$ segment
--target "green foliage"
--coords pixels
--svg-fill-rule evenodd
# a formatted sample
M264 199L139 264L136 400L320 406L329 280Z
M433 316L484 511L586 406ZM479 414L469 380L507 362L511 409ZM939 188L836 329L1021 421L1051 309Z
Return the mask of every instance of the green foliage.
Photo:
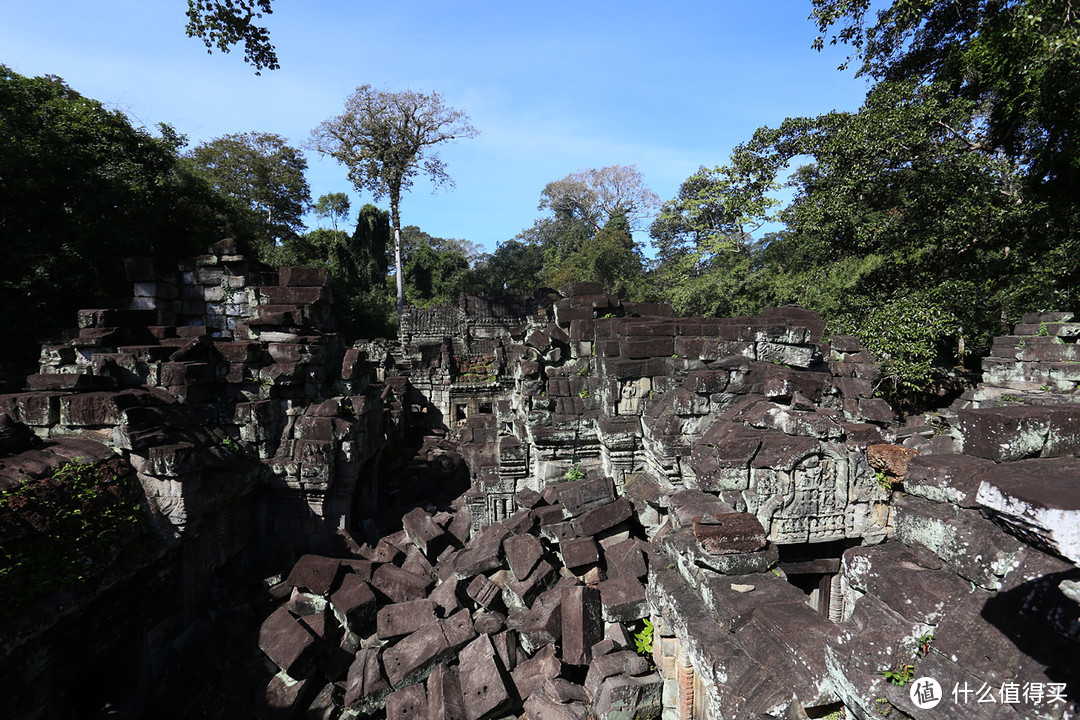
M889 683L899 686L904 686L914 678L915 667L911 664L904 664L885 671L884 676Z
M391 224L395 232L396 276L399 321L403 310L404 292L401 238L400 204L401 192L410 190L415 176L423 172L435 187L454 184L433 147L457 139L474 137L478 134L464 111L446 106L438 93L425 94L410 90L395 92L377 90L366 84L357 88L345 101L345 112L320 124L311 134L310 148L333 158L348 168L348 177L358 191L369 190L377 200L389 196Z
M543 189L538 207L552 214L536 219L532 227L521 232L514 241L538 247L542 256L541 273L534 275L530 291L544 286L557 287L571 280L601 282L606 293L621 293L635 300L645 296L644 260L631 232L657 206L658 198L645 184L642 175L632 166L612 166L578 172L550 183Z
M562 481L567 482L571 482L584 479L586 472L576 465L566 471L562 477Z
M52 591L87 582L102 575L118 562L126 548L148 531L141 505L142 492L130 469L120 461L92 464L76 459L58 468L51 477L26 482L15 488L0 493L0 525L6 533L0 556L0 615L12 615Z
M331 222L333 231L337 231L339 221L347 223L350 207L350 197L345 193L338 192L325 194L319 197L313 207L317 216L321 218L328 218Z
M650 620L646 619L643 622L643 626L639 631L634 634L635 649L638 654L651 659L653 652L653 645L654 627Z
M160 125L161 137L131 125L125 116L77 93L56 77L26 78L0 65L0 229L5 261L0 269L0 324L8 339L0 349L0 364L20 367L33 363L40 341L70 326L76 311L103 297L123 297L131 292L121 264L124 257L154 256L166 263L204 251L207 244L224 236L233 225L234 211L177 156L186 139L170 127Z
M289 264L327 267L330 271L332 291L339 328L349 340L377 337L389 337L394 334L392 322L392 292L387 286L387 252L390 239L389 214L368 203L359 212L355 231L351 236L342 231L316 229L290 242L283 248L282 257Z
M595 235L585 238L574 252L564 259L560 267L550 275L553 284L559 285L572 280L582 280L602 283L604 292L636 299L641 295L644 278L643 262L638 248L630 232L628 222L624 216L618 215L609 220Z
M924 657L928 654L934 639L933 633L927 633L916 639L916 650L921 657Z
M408 226L402 229L402 236L405 298L409 304L419 307L428 307L439 305L456 304L461 293L469 289L472 279L467 243L459 240L436 238L414 226Z
M188 0L186 32L188 36L202 39L210 53L215 48L227 54L232 46L242 41L244 45L244 61L254 66L258 76L263 68L272 70L280 68L274 47L270 42L268 29L255 24L251 20L261 18L263 14L272 14L271 0Z
M310 189L305 176L307 161L301 152L288 145L285 139L276 134L251 132L227 135L196 146L188 155L194 167L218 192L232 201L240 214L246 219L244 231L254 242L254 247L262 259L273 262L277 248L295 239L303 230L303 215L311 204Z
M544 275L544 251L540 245L527 243L516 240L509 240L499 245L494 253L480 258L471 275L468 291L475 294L487 296L509 295L522 295L534 292L542 287Z

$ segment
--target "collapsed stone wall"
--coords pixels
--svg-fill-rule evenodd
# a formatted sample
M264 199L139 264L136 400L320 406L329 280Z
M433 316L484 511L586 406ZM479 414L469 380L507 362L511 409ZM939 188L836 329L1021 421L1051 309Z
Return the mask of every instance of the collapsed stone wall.
M132 262L132 306L82 311L78 338L42 350L42 372L30 379L31 392L0 396L1 414L32 429L41 445L12 457L60 447L76 435L131 464L170 548L151 586L189 599L141 626L152 659L190 627L196 608L209 606L216 578L244 567L253 548L332 553L338 557L308 555L270 593L283 603L263 624L258 643L278 672L262 690L258 717L413 716L483 718L524 710L531 719L602 717L718 718L854 716L971 717L971 710L948 696L935 712L916 708L906 686L888 683L930 674L945 688L1059 690L1037 703L998 702L995 717L1066 718L1076 710L1078 614L1077 414L1061 404L1076 401L1067 339L1079 334L1064 315L1036 317L988 361L988 383L1024 383L1022 404L986 383L954 409L954 431L895 426L891 408L872 394L877 367L853 337L822 338L820 318L799 308L770 309L753 318L676 318L667 305L624 302L587 283L570 283L551 304L493 305L466 298L457 309L410 310L398 343L364 342L346 349L333 332L325 271L253 267L224 244L174 271ZM352 536L362 509L380 508L376 461L413 431L430 434L421 454L428 470L463 458L472 488L446 508L419 506L404 517L404 529L362 545ZM19 664L36 641L34 667L61 667L59 622L7 644L1 662L24 687L27 714L47 712L30 698L43 685ZM639 664L629 632L648 617L653 627L652 666ZM49 468L5 460L0 475L8 486ZM68 618L106 618L84 599ZM1038 371L1061 383L1048 390L1027 378ZM149 686L163 673L160 660L140 681Z
M249 573L286 564L305 550L329 551L341 543L335 531L355 525L356 515L373 514L377 461L383 448L399 439L409 409L402 407L403 384L379 382L379 347L346 348L333 330L327 272L310 268L269 269L246 261L227 240L177 268L163 268L146 259L126 262L134 296L125 304L79 311L77 332L68 341L43 347L39 373L28 378L28 391L0 396L0 416L23 431L19 444L5 448L9 460L0 461L0 487L8 489L52 472L58 464L36 461L42 454L70 461L82 456L115 455L133 469L162 546L124 578L83 582L60 616L30 625L8 622L0 663L9 681L23 690L11 708L20 717L50 716L64 708L90 710L80 693L47 693L33 669L44 665L59 673L71 655L62 628L79 619L88 626L109 628L90 641L87 656L69 671L122 652L138 656L127 692L136 695L136 705L155 693L173 642ZM101 596L127 592L153 603L138 585L147 572L157 573L162 600L144 614L153 623L132 622L117 633Z

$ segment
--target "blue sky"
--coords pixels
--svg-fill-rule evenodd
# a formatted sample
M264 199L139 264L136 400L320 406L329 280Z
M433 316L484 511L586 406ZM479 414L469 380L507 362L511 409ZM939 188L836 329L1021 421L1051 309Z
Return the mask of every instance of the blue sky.
M436 236L468 239L490 250L532 224L543 185L578 170L616 164L635 165L663 201L674 196L680 183L701 165L718 165L760 125L775 125L787 117L858 108L866 92L866 82L838 69L844 49L811 50L815 33L808 0L681 2L593 1L529 3L308 0L276 0L274 15L265 17L283 69L256 76L239 52L207 54L201 41L184 36L186 2L177 0L0 0L0 62L25 75L57 74L83 94L126 112L136 124L170 123L196 143L234 132L277 132L298 147L318 123L341 112L345 97L358 85L441 93L448 104L466 111L482 134L440 150L457 187L433 193L423 180L402 200L402 220ZM355 207L372 199L349 186L344 168L308 152L312 198L328 192L348 191Z

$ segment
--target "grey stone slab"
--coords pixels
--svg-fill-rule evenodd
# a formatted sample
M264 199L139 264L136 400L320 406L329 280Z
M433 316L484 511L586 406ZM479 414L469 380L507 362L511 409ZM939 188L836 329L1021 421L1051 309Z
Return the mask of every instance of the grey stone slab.
M390 693L386 698L386 720L422 720L428 717L428 705L426 692L423 684L416 684Z
M1012 566L1022 544L1003 531L979 512L931 502L921 498L907 496L894 500L895 538L909 546L919 544L929 549L958 574L983 588L994 589L1000 587L1002 578Z
M519 697L525 699L535 694L543 687L546 682L559 676L563 667L556 653L556 648L554 644L539 649L531 658L520 663L511 675Z
M349 669L345 695L345 708L362 713L370 713L384 706L386 697L391 691L390 684L385 676L379 657L379 651L373 648L359 649L354 660Z
M992 514L993 518L1007 530L1024 541L1076 563L1080 564L1080 459L1074 458L1029 460L997 465L980 473L980 484L977 494L978 503Z
M563 589L561 606L562 660L568 664L575 665L588 665L592 659L592 647L604 637L604 622L599 590L581 585Z
M376 622L378 638L382 640L391 640L406 636L427 625L435 623L435 612L436 604L430 599L421 598L417 600L383 606L378 612Z
M459 679L458 668L445 665L439 665L433 669L427 680L427 705L428 711L427 720L469 720L465 706Z
M649 612L645 589L641 581L629 575L603 581L598 586L601 598L603 617L608 622L631 622L648 616Z
M543 546L537 538L530 534L509 536L503 541L503 549L510 569L516 579L521 580L525 579L543 556Z
M280 668L293 677L302 677L312 665L319 652L319 648L316 637L309 629L294 618L284 607L280 607L263 622L259 632L259 648Z

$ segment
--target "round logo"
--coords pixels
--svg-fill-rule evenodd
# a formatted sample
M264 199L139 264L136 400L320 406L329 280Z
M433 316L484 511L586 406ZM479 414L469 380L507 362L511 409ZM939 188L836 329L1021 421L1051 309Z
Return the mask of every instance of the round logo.
M909 692L910 699L915 706L920 709L930 709L935 707L942 701L942 690L938 681L930 677L916 678L911 685Z

